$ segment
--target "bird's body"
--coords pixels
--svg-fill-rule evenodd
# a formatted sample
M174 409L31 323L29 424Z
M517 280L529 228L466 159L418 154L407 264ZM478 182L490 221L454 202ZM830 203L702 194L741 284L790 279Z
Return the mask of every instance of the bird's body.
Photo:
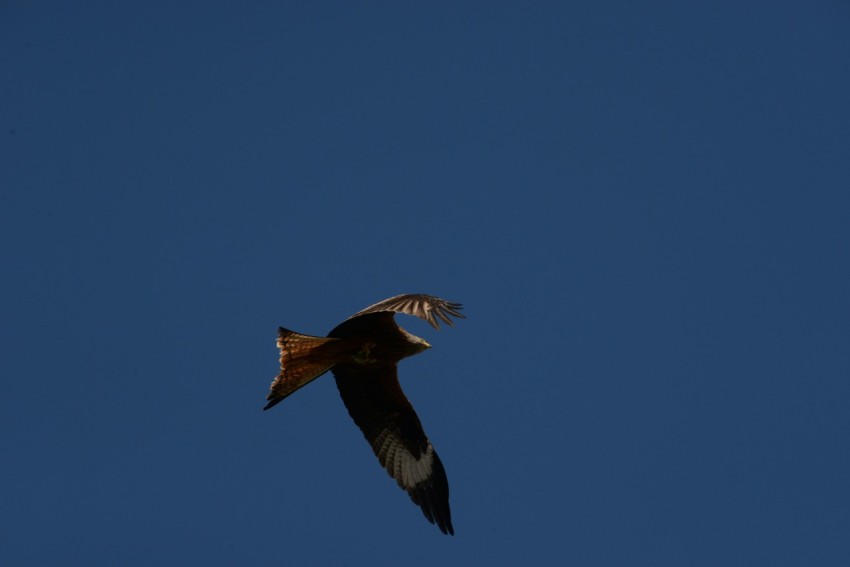
M437 317L451 326L449 316L464 317L457 311L461 305L419 293L393 297L362 310L337 326L325 337L314 337L279 328L278 335L281 369L273 383L264 409L269 409L297 390L329 370L334 374L339 392L351 416L363 433L382 465L422 510L428 520L437 525L443 533L453 534L448 497L448 484L443 466L427 437L411 405L400 388L397 376L397 364L402 359L417 354L430 347L426 341L407 332L395 323L394 313L405 313L422 318L438 329Z

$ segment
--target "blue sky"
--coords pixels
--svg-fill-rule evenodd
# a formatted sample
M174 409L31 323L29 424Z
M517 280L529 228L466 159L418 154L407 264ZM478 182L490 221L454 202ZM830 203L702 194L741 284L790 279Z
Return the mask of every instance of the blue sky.
M850 560L850 260L850 10L843 2L358 3L225 3L6 2L0 10L0 252L2 260L0 442L3 455L0 563L15 565L332 565L385 564L426 565L846 565ZM406 291L430 293L464 304L467 319L439 332L408 316L399 322L435 347L401 364L401 382L449 472L455 538L440 535L383 472L340 401L331 376L323 377L267 413L260 410L277 366L276 327L321 336L354 311Z

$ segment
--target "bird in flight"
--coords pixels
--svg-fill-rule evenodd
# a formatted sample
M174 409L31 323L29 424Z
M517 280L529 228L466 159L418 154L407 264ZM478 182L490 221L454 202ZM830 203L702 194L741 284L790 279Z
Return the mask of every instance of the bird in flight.
M342 399L351 417L362 432L381 464L423 512L426 518L445 534L454 535L449 504L449 488L445 471L414 410L399 385L397 367L400 360L419 353L431 346L426 341L407 332L394 321L395 312L420 317L438 330L440 321L453 326L450 316L465 318L459 311L462 305L424 294L406 294L389 298L364 309L339 324L325 337L308 336L279 327L277 345L280 350L280 372L272 383L264 411L269 409L308 383L330 370L333 374Z

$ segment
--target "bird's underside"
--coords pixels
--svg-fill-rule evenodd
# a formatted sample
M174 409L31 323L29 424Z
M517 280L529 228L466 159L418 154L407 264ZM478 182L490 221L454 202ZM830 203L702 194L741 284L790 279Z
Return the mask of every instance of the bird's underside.
M440 320L452 326L451 316L463 318L459 310L462 306L429 295L409 294L387 299L358 312L337 326L325 337L314 337L279 328L277 344L280 350L280 373L273 382L264 409L269 409L303 386L330 370L334 375L338 389L349 413L371 446L380 463L422 510L427 519L438 526L443 533L453 534L449 501L449 489L444 467L429 441L413 408L401 389L397 375L397 362L431 347L427 342L406 332L395 323L394 313L402 313L416 316L427 321L437 330Z

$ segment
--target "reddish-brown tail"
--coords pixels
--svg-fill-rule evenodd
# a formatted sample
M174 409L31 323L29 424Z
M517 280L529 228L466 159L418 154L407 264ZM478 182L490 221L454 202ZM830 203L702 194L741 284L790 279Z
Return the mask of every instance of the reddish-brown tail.
M264 409L269 409L297 390L329 370L335 363L336 342L341 339L318 337L300 334L280 327L278 331L277 345L280 350L280 373L272 383L270 392L267 397L268 402Z

